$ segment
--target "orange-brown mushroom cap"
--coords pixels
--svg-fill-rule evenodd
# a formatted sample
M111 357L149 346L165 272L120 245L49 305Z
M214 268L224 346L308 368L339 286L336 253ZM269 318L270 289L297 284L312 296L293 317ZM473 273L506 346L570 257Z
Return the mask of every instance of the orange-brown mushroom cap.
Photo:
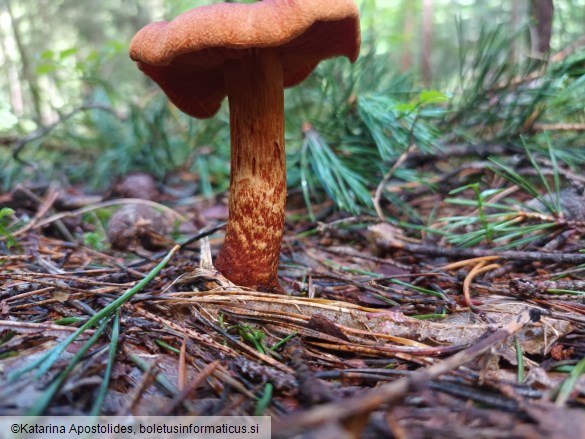
M285 88L296 85L305 79L321 60L336 56L345 56L353 62L357 59L360 43L359 12L354 0L265 0L254 4L239 4L227 3L204 6L187 12L170 21L157 22L146 26L135 35L130 45L130 55L142 71L157 82L173 103L184 112L194 117L205 118L213 116L218 110L226 94L222 68L229 60L243 57L251 50L266 48L277 48L283 64L283 80Z

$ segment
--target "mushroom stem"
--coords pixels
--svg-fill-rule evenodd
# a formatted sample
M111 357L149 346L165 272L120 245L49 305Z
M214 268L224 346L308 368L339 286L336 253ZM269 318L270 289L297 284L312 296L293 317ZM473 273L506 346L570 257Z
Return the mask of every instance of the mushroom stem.
M254 49L240 59L230 61L223 72L229 101L231 141L231 167L229 209L229 218L224 245L216 260L216 267L230 280L239 285L265 290L280 289L277 274L281 241L283 233L286 196L286 176L284 138L284 115L283 72L280 56L274 49Z

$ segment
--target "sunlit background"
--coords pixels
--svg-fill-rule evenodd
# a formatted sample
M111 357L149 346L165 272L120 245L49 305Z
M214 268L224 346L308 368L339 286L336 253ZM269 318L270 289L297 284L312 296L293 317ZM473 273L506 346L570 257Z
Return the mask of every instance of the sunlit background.
M113 177L135 170L145 170L160 178L181 165L199 175L201 192L208 194L227 188L224 177L230 172L226 164L228 142L226 110L210 121L193 121L170 106L161 91L138 70L127 54L128 44L135 32L148 22L172 18L188 9L215 2L194 0L103 0L98 2L83 0L2 0L0 4L0 131L1 186L6 189L23 177L37 177L43 168L47 178L55 171L72 181L88 177L95 186L108 185ZM538 33L535 29L535 10L547 2L543 0L360 0L363 40L361 61L354 67L345 59L327 60L302 86L287 94L287 137L292 148L301 148L300 127L306 120L321 128L325 138L332 140L333 125L325 126L324 120L341 123L339 103L324 97L332 93L349 103L352 97L381 93L399 102L409 102L423 90L435 90L452 100L461 97L480 53L483 63L532 69L547 55L538 48ZM585 36L585 0L555 0L552 30L549 46L552 53L562 50ZM20 149L15 161L10 141L48 127L52 128ZM343 132L357 137L362 132L344 123ZM368 105L358 100L366 126ZM351 77L360 79L350 88L344 80ZM350 154L355 140L348 142L344 155ZM511 69L507 74L510 79L518 70ZM323 102L329 105L329 111L323 111ZM210 148L220 152L210 156ZM320 101L319 108L310 105Z
M149 22L171 18L189 9L206 4L219 2L190 0L107 0L96 2L73 0L4 0L0 6L0 92L0 129L4 131L18 126L24 130L32 128L29 122L40 119L46 124L55 121L59 112L80 104L99 82L107 83L129 99L135 99L149 89L149 82L140 75L126 54L128 43L135 32ZM476 42L481 31L497 28L507 34L524 33L523 37L515 40L517 58L531 56L529 0L361 0L362 24L365 40L374 40L377 54L387 54L389 71L411 72L418 77L441 84L450 81L458 69L458 51L461 46ZM552 49L561 49L585 33L585 0L554 0L555 14L551 45ZM430 43L427 48L424 36L426 30Z

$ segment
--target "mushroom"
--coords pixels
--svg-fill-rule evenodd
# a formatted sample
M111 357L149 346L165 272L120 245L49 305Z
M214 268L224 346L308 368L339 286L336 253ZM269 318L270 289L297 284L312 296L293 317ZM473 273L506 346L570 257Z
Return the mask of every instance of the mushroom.
M352 63L357 59L360 43L359 12L354 0L265 0L254 4L224 3L200 7L189 11L172 20L152 23L140 30L130 42L130 56L142 71L156 82L179 109L195 118L210 118L219 110L223 98L227 95L230 115L231 166L228 224L224 244L216 260L216 266L223 275L236 284L264 290L280 290L277 274L281 242L283 234L286 196L286 178L284 136L284 87L294 86L304 80L322 59L345 55Z

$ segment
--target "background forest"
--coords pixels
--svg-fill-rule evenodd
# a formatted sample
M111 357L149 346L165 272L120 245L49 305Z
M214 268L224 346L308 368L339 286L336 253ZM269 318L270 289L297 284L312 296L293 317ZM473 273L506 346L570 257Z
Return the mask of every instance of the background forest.
M518 85L518 77L540 69L550 49L558 52L580 41L585 30L585 0L560 0L553 2L549 0L487 1L455 0L361 0L363 41L360 59L355 66L340 58L323 63L315 74L300 86L287 92L287 150L289 154L289 186L298 187L302 179L306 202L320 198L323 188L344 211L356 212L372 207L369 190L377 185L394 159L413 143L426 153L451 143L497 141L506 138L518 146L521 131L537 146L546 144L533 123L582 122L583 80L567 81L582 74L583 56L564 57L548 66L549 74L540 80ZM176 110L153 83L139 72L126 53L131 36L147 22L169 18L210 1L131 0L90 3L71 0L3 0L0 4L0 188L6 190L23 180L61 181L65 185L81 182L91 188L107 188L117 177L140 169L162 180L181 169L197 176L193 193L209 196L227 189L229 146L226 110L211 120L195 121ZM313 125L316 136L305 136L300 129L305 121ZM408 170L397 170L395 177L408 180L415 178ZM336 164L326 172L315 172L330 163Z

